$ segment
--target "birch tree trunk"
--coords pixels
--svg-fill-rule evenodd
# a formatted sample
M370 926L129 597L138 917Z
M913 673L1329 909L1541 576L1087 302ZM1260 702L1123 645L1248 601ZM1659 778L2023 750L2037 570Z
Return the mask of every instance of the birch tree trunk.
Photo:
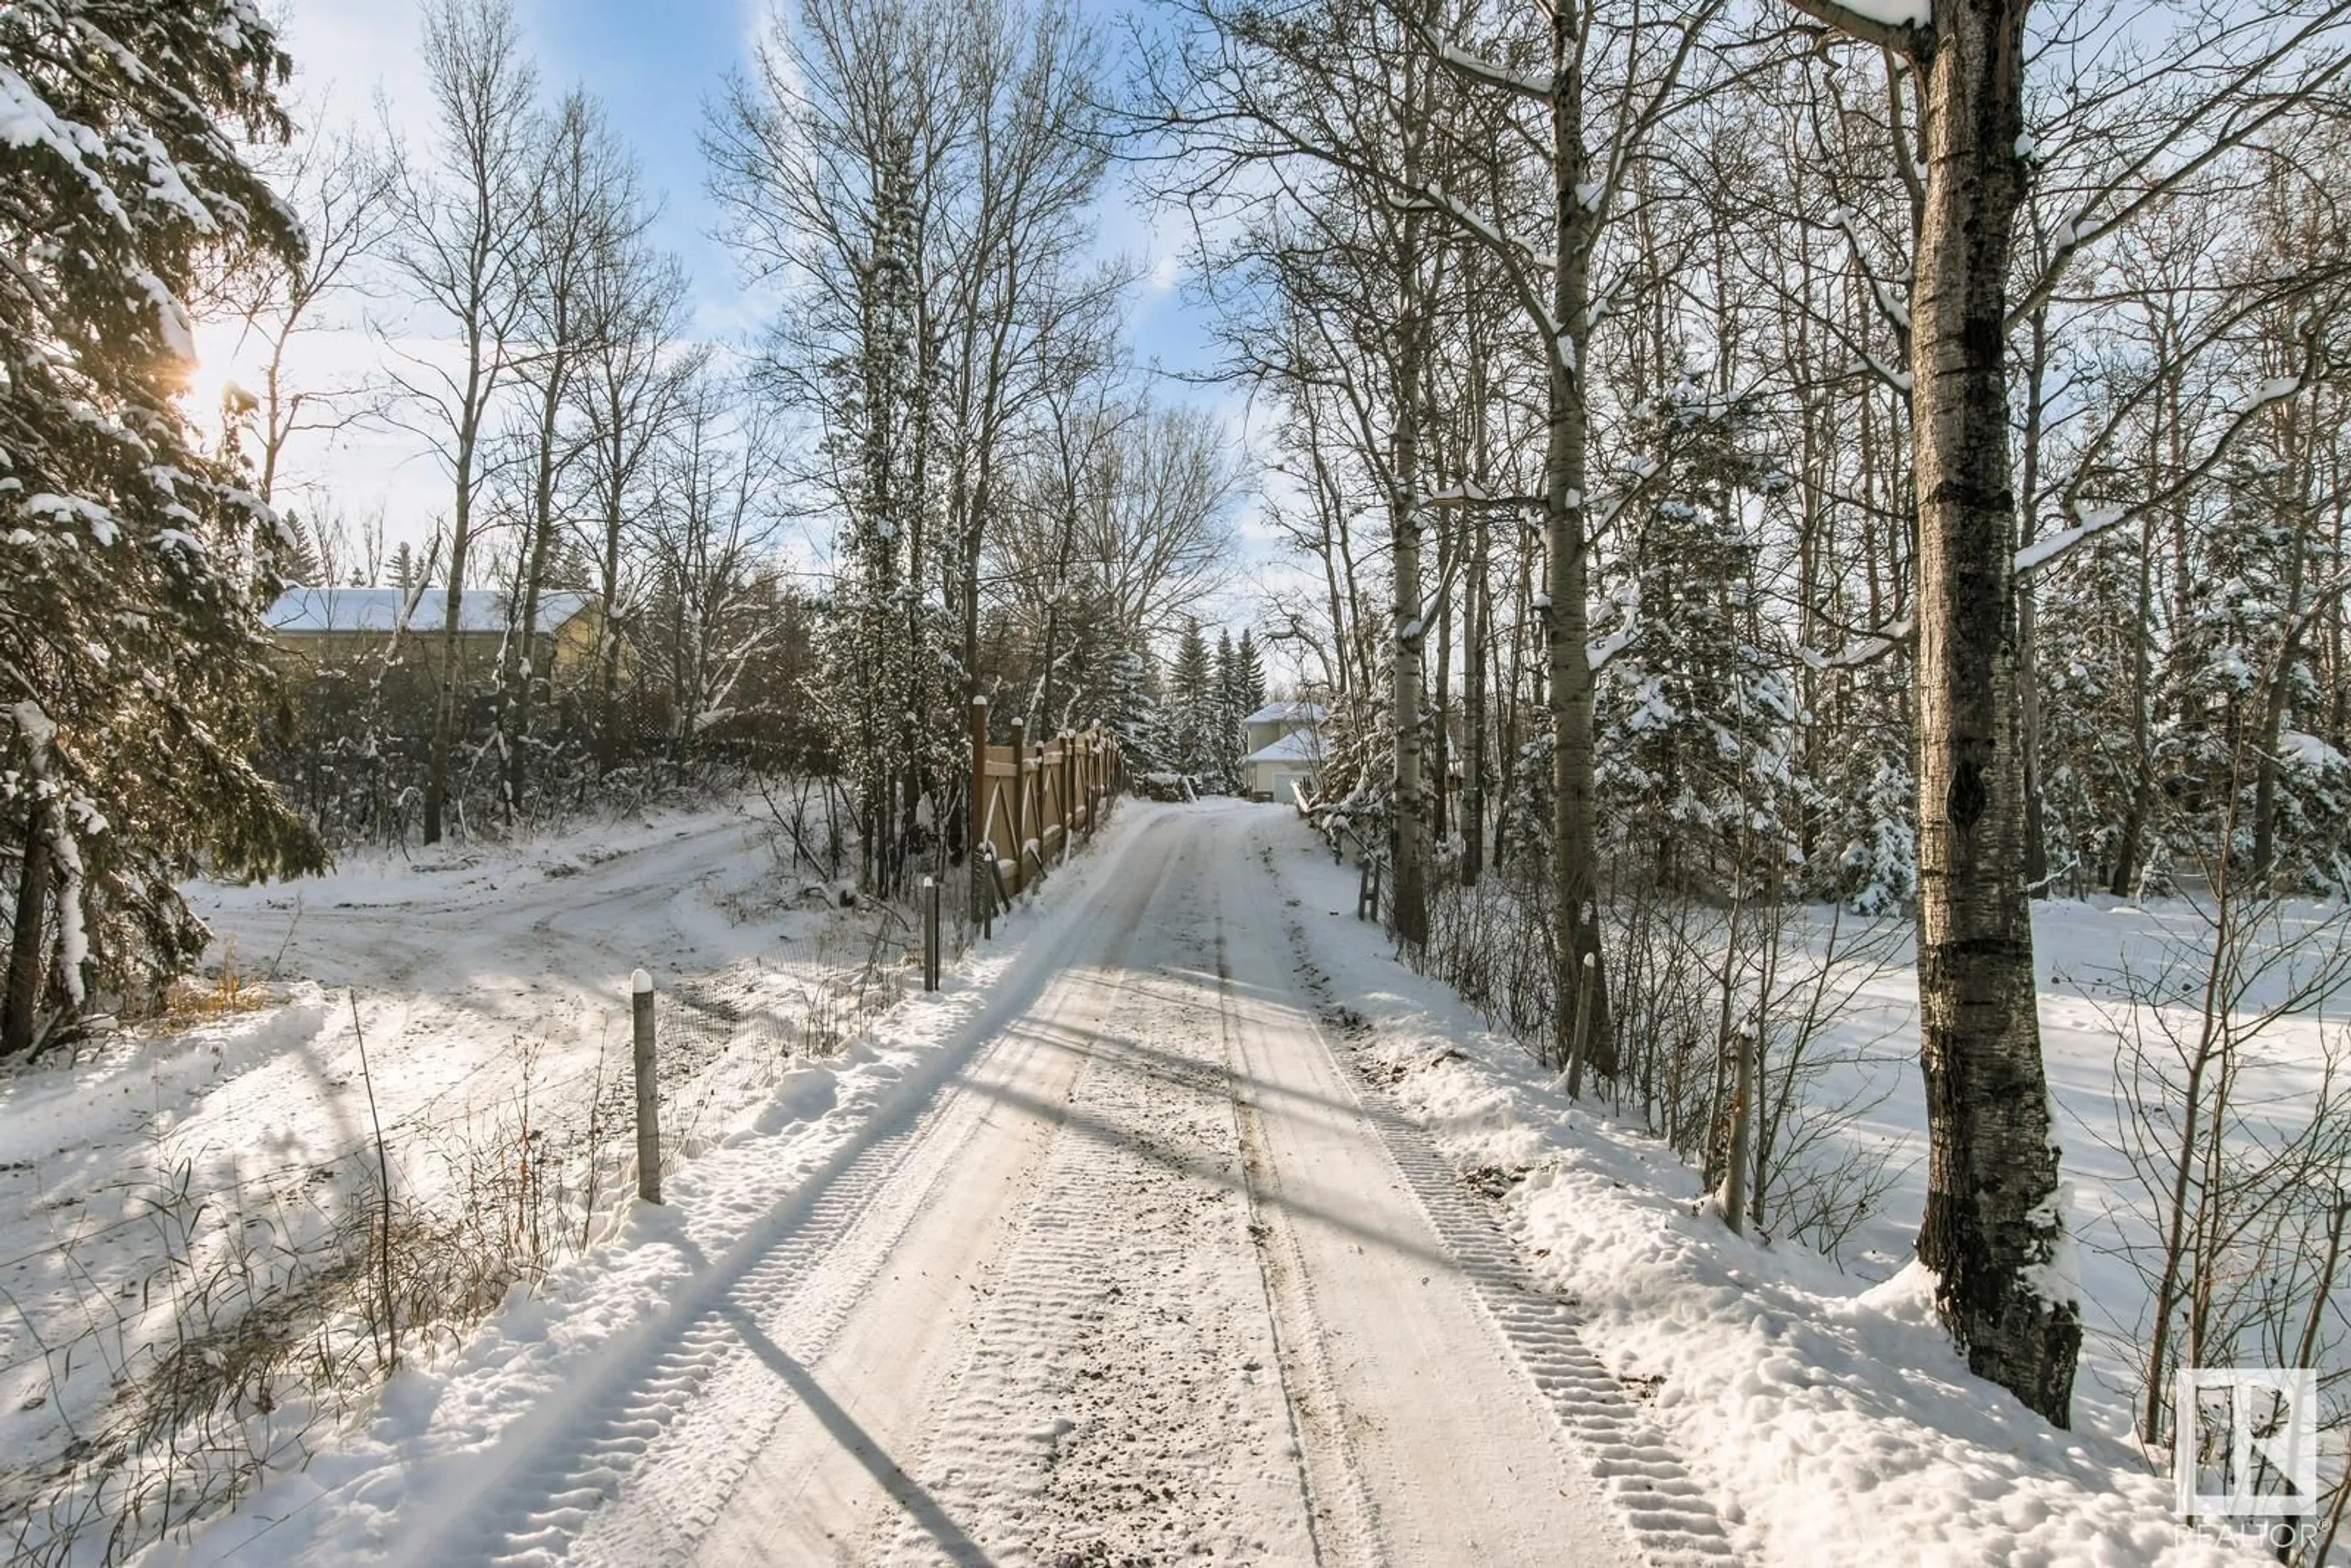
M2057 1425L2066 1425L2082 1330L2078 1305L2043 1282L2064 1241L2064 1215L2038 1030L2032 946L2025 879L2026 826L2012 556L2017 531L2010 442L2006 329L2011 235L2023 190L2023 36L2028 0L1936 0L1929 26L1892 28L1823 0L1795 0L1801 9L1910 56L1924 77L1927 179L1915 273L1911 363L1917 518L1918 985L1929 1137L1928 1186L1917 1253L1938 1278L1938 1307L1971 1367Z
M1392 833L1394 934L1399 942L1416 946L1426 941L1426 873L1427 840L1424 799L1421 703L1424 632L1419 555L1422 382L1429 330L1428 302L1423 295L1423 211L1408 207L1398 219L1396 346L1390 508L1393 584L1392 697L1395 742ZM1408 183L1420 178L1420 137L1405 115L1405 176ZM1406 55L1404 102L1410 107L1426 101L1417 89L1417 56Z
M2025 865L2025 810L2012 568L2015 499L2011 467L2005 327L2011 227L2022 191L2023 0L1947 0L1936 6L1934 48L1927 59L1927 204L1917 266L1913 369L1917 455L1920 874L1918 978L1930 1136L1928 1189L1918 1254L1939 1277L1938 1304L1973 1367L2059 1425L2066 1425L2081 1330L2078 1302L2052 1299L2037 1281L2063 1243L2064 1219L2040 1044Z
M1551 358L1544 482L1548 613L1544 614L1553 753L1552 886L1557 933L1555 1051L1562 1062L1573 1056L1611 1077L1616 1066L1598 917L1593 673L1588 652L1588 570L1583 533L1588 431L1583 366L1590 332L1589 270L1598 216L1583 201L1587 174L1576 7L1562 4L1552 8L1552 42L1555 256L1552 312L1560 340Z

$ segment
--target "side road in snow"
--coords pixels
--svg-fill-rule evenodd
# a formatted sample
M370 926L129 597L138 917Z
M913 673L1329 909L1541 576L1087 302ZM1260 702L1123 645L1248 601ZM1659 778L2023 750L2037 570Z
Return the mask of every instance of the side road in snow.
M947 994L907 1002L873 1046L789 1084L777 1104L674 1179L671 1207L640 1212L614 1248L508 1311L445 1364L402 1373L365 1431L156 1562L1109 1563L1192 1555L1255 1562L1561 1563L1729 1561L1730 1540L1673 1454L1581 1345L1560 1301L1530 1288L1506 1242L1413 1129L1365 1095L1332 1051L1254 838L1276 815L1226 807L1128 810L1106 839Z
M62 1457L88 1449L120 1391L175 1345L232 1320L235 1305L312 1272L378 1172L374 1129L381 1127L395 1190L404 1201L456 1205L483 1176L513 1177L528 1140L538 1190L624 1190L630 971L646 967L662 988L664 1124L672 1153L690 1153L775 1093L777 1078L807 1051L851 1028L880 915L841 909L780 859L756 801L664 810L512 846L452 844L412 856L356 853L326 877L265 885L192 884L188 896L218 934L208 961L222 977L193 1015L99 1038L77 1061L16 1064L0 1080L0 1514L46 1510ZM288 1410L272 1436L296 1445L300 1432Z

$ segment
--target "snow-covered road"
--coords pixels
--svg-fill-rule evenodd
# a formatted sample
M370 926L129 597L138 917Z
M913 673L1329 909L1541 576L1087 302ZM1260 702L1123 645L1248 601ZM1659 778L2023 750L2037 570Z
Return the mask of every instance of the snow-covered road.
M1560 1305L1528 1290L1489 1214L1396 1115L1363 1092L1324 1033L1315 977L1257 843L1280 818L1228 807L1161 813L1122 835L1083 883L1076 918L1055 920L993 984L967 1050L944 1051L936 1090L872 1124L720 1258L694 1258L672 1301L431 1490L401 1507L394 1561L611 1563L1123 1563L1188 1556L1262 1562L1605 1564L1727 1556L1719 1524L1580 1345Z

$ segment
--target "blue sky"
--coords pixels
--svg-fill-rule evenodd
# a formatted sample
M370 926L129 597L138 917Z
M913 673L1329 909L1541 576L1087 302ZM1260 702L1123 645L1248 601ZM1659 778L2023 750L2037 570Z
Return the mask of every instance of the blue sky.
M698 134L728 72L743 68L766 23L767 0L516 0L549 96L580 86L601 102L617 131L632 146L664 208L660 228L664 244L685 258L695 281L705 329L719 334L752 320L723 241L715 236L721 216L706 192ZM329 116L370 118L370 96L381 88L396 124L419 122L425 108L415 47L421 25L416 5L362 0L290 0L286 41L296 58L299 96L329 92ZM1139 289L1131 325L1139 359L1188 371L1204 365L1201 331L1163 267L1157 287ZM1173 259L1171 242L1154 234L1154 220L1122 186L1106 196L1101 218L1106 247L1135 257L1146 268ZM1127 13L1124 5L1081 6L1106 27Z
M721 217L707 193L697 136L728 72L744 68L766 24L768 0L515 0L548 98L579 85L601 102L613 126L640 158L648 188L661 196L660 238L685 261L695 284L699 334L737 339L757 326L761 307L746 296L718 229ZM421 134L430 112L418 57L422 12L413 0L287 0L285 42L297 66L296 98L330 120L372 124L379 93L394 125ZM1128 337L1138 362L1186 371L1206 369L1210 360L1200 321L1172 282L1176 220L1153 218L1114 176L1100 216L1104 249L1134 257L1147 276L1132 298ZM333 474L338 490L357 490L368 497L345 509L363 512L383 498L390 538L422 540L446 503L443 479L414 437L375 432L344 436L333 451L296 455L296 468ZM1271 561L1259 531L1244 514L1240 553L1249 570L1232 595L1209 608L1217 619L1241 624ZM1244 408L1236 393L1167 382L1158 392L1167 401L1206 401L1225 408L1238 431ZM372 349L362 333L318 350L354 358ZM1106 29L1125 13L1123 5L1084 7Z

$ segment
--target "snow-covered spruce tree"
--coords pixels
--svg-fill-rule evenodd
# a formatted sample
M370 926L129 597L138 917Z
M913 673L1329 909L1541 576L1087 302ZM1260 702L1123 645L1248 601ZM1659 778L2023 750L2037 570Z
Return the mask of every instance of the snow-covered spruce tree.
M1038 674L1028 688L1038 695L1037 710L1045 727L1079 729L1111 716L1113 688L1126 661L1128 638L1117 623L1114 610L1095 570L1081 567L1071 571L1054 608L1057 633L1050 702L1042 700L1048 685L1040 655Z
M2279 413L2272 437L2230 468L2226 517L2205 542L2202 565L2185 594L2189 618L2180 633L2180 722L2161 753L2172 785L2167 848L2184 857L2208 856L2221 821L2235 824L2228 852L2253 885L2277 873L2290 883L2308 882L2318 866L2333 864L2344 803L2330 747L2307 732L2325 699L2313 674L2308 642L2332 567L2315 535L2307 434L2292 405Z
M1634 504L1620 514L1628 545L1614 567L1620 581L1612 654L1597 680L1604 823L1627 866L1670 890L1714 893L1786 864L1797 841L1797 814L1809 793L1796 775L1796 708L1787 650L1767 646L1756 579L1761 508L1786 482L1771 465L1743 449L1752 423L1747 411L1711 397L1694 374L1686 372L1631 423L1638 455Z
M0 247L10 259L0 283L0 886L9 902L10 952L0 1012L0 1051L32 1048L110 994L134 994L193 962L207 935L173 888L200 862L229 875L275 874L318 865L317 843L249 763L253 740L275 705L258 621L298 541L248 490L241 464L203 455L172 395L194 356L190 319L180 300L202 253L227 245L266 245L291 262L302 250L295 223L236 153L231 138L279 139L287 130L277 96L290 66L257 8L240 0L41 0L0 9L0 83L15 110L0 149Z
M1207 784L1213 778L1215 764L1212 746L1216 710L1213 660L1198 620L1187 618L1170 674L1169 688L1161 710L1165 746L1170 768L1192 779L1196 786Z
M1228 631L1220 629L1215 662L1214 695L1215 709L1210 736L1210 748L1214 760L1214 789L1222 793L1238 793L1240 788L1239 763L1242 753L1239 719L1251 710L1241 706L1235 647Z
M1235 646L1234 660L1234 695L1239 716L1245 717L1267 706L1267 684L1261 658L1250 629L1244 627Z
M1161 742L1164 733L1155 672L1147 653L1136 646L1113 647L1105 654L1102 719L1118 737L1130 772L1136 775L1166 769L1170 765Z
M2141 782L2153 778L2153 756L2140 756L2139 736L2151 736L2162 653L2156 641L2169 632L2150 623L2157 597L2150 539L2139 530L2116 529L2092 539L2067 559L2064 571L2049 574L2041 590L2038 662L2043 691L2043 821L2046 860L2060 886L2079 890L2095 884L2131 892L2151 865L2145 850L2155 791Z

